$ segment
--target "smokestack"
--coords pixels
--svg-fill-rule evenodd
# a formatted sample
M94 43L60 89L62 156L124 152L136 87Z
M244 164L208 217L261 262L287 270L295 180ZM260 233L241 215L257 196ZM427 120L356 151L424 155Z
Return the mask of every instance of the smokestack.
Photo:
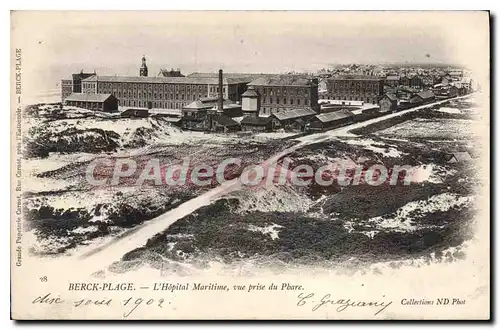
M218 100L218 110L223 111L223 103L224 99L223 90L223 71L221 68L219 71L218 87L219 91Z

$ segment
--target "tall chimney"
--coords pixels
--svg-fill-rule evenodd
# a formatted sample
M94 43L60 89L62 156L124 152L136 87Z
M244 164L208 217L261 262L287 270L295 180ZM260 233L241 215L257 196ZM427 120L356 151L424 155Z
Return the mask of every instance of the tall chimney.
M223 71L221 68L219 71L218 87L219 91L218 100L218 110L222 112L223 110L223 103L224 99L223 90Z

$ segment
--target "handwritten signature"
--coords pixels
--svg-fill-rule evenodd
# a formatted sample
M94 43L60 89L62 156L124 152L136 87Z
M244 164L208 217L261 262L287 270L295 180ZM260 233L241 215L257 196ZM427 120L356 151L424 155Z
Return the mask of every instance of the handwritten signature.
M331 294L326 294L321 297L319 301L317 300L315 293L307 293L309 294L300 293L298 296L297 306L311 306L311 311L316 311L323 307L330 306L336 306L335 310L338 312L342 312L351 307L375 307L376 311L374 315L377 315L383 311L391 305L393 301L357 301L349 299L338 299L332 298Z

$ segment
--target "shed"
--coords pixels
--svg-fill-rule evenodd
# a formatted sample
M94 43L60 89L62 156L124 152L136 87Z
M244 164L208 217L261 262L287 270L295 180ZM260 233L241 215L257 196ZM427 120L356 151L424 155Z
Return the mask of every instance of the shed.
M393 94L389 93L387 93L382 96L380 100L379 99L380 112L391 112L396 110L397 108L398 101L397 97Z
M429 90L428 90L417 93L410 98L410 103L413 104L424 104L432 102L435 100L435 96L433 92Z
M240 124L243 130L246 131L270 131L272 128L272 121L270 117L264 117L246 116L241 120Z
M212 123L210 130L216 132L225 132L223 133L239 131L240 129L240 124L231 118L227 116L223 115L216 115L211 117Z
M353 121L355 115L350 111L346 109L343 109L335 112L325 113L319 114L315 116L310 120L309 127L314 130L322 130L326 129L339 127L344 125Z
M118 99L111 94L99 94L77 93L73 93L65 99L65 104L69 106L73 106L95 111L113 112L118 111Z
M293 109L280 111L272 114L272 118L274 118L277 127L287 128L292 129L299 129L303 128L297 121L297 119L302 119L307 121L318 113L311 108L301 108L299 109Z

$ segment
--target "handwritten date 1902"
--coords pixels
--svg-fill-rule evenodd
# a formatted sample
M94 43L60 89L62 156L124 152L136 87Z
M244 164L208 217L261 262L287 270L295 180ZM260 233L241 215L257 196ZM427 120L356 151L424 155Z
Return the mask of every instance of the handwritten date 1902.
M163 302L164 304L164 300L163 298L157 299L156 300L152 298L150 299L136 298L129 298L123 301L123 306L128 306L132 307L129 311L124 313L123 316L126 318L132 314L140 305L150 306L151 305L155 305L159 308L162 308Z
M127 318L138 309L138 306L158 308L163 308L165 301L163 298L151 298L129 297L121 301L114 301L110 298L103 298L95 299L79 298L76 300L67 301L58 295L54 296L50 293L39 296L32 301L32 304L40 304L47 305L60 304L68 302L77 308L88 308L92 307L103 308L113 306L113 304L119 304L125 308L125 311L122 317Z

